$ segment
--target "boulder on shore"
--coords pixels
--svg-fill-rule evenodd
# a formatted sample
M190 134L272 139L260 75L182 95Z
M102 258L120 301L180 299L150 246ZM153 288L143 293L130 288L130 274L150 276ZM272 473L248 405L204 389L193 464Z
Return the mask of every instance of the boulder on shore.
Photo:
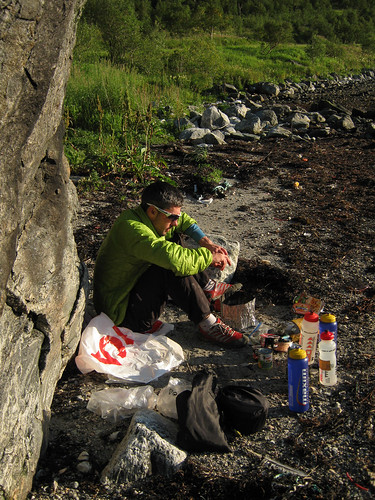
M78 204L75 188L70 179L70 171L63 149L64 128L62 118L63 101L70 68L78 15L83 2L79 0L49 2L21 0L15 2L3 2L0 24L1 39L0 106L0 146L1 154L0 171L2 182L0 209L0 364L1 368L0 379L0 497L24 500L31 488L43 442L47 442L50 409L56 385L67 363L74 353L80 337L88 279L85 269L79 262L74 239L72 223Z

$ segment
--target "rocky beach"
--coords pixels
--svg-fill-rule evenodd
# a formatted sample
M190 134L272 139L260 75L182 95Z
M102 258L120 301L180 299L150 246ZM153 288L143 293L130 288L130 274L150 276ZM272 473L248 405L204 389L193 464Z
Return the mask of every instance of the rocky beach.
M151 383L157 395L172 376L190 381L198 371L208 367L216 373L220 384L249 384L261 390L271 405L264 429L247 437L235 432L229 434L231 453L190 453L182 469L170 476L154 473L136 481L101 484L101 473L126 434L132 416L115 423L107 421L86 408L92 393L108 386L106 376L96 373L82 375L71 360L58 385L53 402L48 446L41 459L29 499L108 499L143 498L151 499L250 498L368 499L375 494L374 435L375 403L375 349L373 320L375 308L375 194L375 81L373 72L347 80L336 78L312 87L305 83L292 92L285 87L275 96L258 87L248 89L246 96L226 88L226 108L257 103L251 114L287 105L293 115L310 116L302 125L279 115L277 124L262 125L258 133L235 129L207 149L207 161L223 172L222 188L212 191L197 183L193 158L200 140L193 145L187 134L173 144L154 148L167 162L169 175L185 193L184 210L197 220L201 228L210 235L240 242L240 252L233 281L242 282L244 296L255 299L255 318L263 325L283 334L296 315L292 309L294 297L303 292L323 300L325 311L335 313L338 323L338 383L331 388L319 385L317 364L310 368L310 410L302 414L289 412L285 353L275 353L272 370L262 370L254 359L252 346L230 350L203 341L186 316L170 304L162 318L176 327L168 336L182 346L186 360L181 365ZM134 192L120 199L114 186L105 191L81 195L75 235L81 261L85 264L91 277L97 251L104 236L122 209L139 202ZM286 134L269 134L270 130L282 123ZM95 313L88 299L86 324ZM311 113L319 113L326 121L311 122ZM210 106L222 107L222 100Z

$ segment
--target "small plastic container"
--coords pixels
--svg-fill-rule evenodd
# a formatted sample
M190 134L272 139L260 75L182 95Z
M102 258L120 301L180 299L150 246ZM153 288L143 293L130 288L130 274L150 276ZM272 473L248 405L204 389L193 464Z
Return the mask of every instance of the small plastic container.
M321 340L319 343L319 380L322 385L327 386L332 386L337 383L336 362L336 344L334 341L334 333L329 331L324 331L321 335Z
M290 349L288 353L288 397L289 409L294 412L303 413L309 409L309 370L307 354L304 350L300 348Z
M309 312L304 315L301 325L300 344L302 349L306 351L307 356L309 365L313 364L315 360L316 350L318 340L319 330L319 315L313 312Z

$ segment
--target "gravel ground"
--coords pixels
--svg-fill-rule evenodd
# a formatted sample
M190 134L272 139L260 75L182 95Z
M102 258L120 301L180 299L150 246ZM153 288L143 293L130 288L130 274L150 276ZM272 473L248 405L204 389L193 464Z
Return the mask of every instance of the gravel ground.
M198 370L207 367L214 369L222 386L229 382L252 384L261 390L270 401L270 413L263 430L251 436L230 435L231 452L224 454L206 453L190 455L186 467L171 478L152 476L139 483L105 488L100 484L99 475L127 430L129 418L113 425L86 409L91 393L106 386L106 378L99 374L80 375L72 361L57 388L52 410L49 447L40 462L30 499L62 498L92 499L149 498L271 498L370 499L375 493L374 436L375 397L375 351L373 322L375 305L374 139L365 137L358 131L310 141L270 140L255 144L234 143L216 148L210 153L209 162L221 169L232 186L208 206L200 204L193 195L192 172L194 168L189 161L191 149L183 145L165 146L159 150L167 160L171 175L186 193L185 210L196 219L206 232L240 242L241 248L235 279L242 282L246 295L256 299L256 319L282 333L296 315L292 312L293 297L303 291L324 301L324 310L334 313L338 320L338 384L328 388L319 385L317 365L310 369L310 410L302 415L289 412L287 397L286 355L275 353L273 369L261 370L253 358L252 348L225 350L200 339L194 326L172 305L167 308L164 319L175 324L171 337L183 346L186 361L173 371L172 375L190 380ZM91 273L96 253L104 235L119 212L135 200L119 201L109 192L81 197L81 208L77 222L76 237L80 255ZM81 473L77 468L81 452L87 452L92 469ZM152 383L157 393L168 382L169 374ZM88 316L94 313L88 304Z

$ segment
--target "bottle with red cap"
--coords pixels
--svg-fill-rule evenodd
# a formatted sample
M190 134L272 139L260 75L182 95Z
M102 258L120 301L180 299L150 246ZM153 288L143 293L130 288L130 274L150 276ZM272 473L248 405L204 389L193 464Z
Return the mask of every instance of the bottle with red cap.
M308 360L308 364L310 365L314 363L319 333L319 315L313 312L309 312L304 315L301 325L300 342L301 348L306 351L306 353Z
M322 385L328 386L332 386L337 383L336 364L336 344L334 340L334 333L329 331L324 331L321 335L321 339L319 343L319 380Z

